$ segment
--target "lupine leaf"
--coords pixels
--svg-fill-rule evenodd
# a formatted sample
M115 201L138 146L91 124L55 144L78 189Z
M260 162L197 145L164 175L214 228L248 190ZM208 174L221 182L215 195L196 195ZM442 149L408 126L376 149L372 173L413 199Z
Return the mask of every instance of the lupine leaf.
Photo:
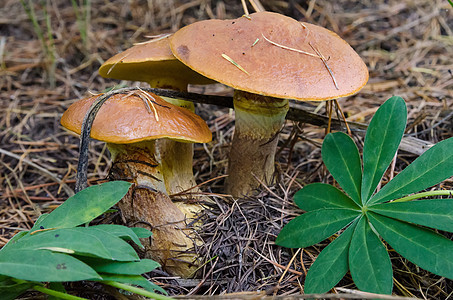
M380 239L372 230L366 218L362 217L356 227L352 237L349 249L349 266L352 278L357 287L363 291L382 294L391 294L393 285L392 268L391 261L386 249Z
M298 207L306 211L312 211L325 208L341 208L354 209L361 210L354 201L338 189L330 185L322 183L314 183L305 186L295 194L294 201Z
M453 137L438 143L429 149L408 166L387 184L377 193L371 198L369 203L379 203L398 198L420 191L437 184L453 175Z
M399 145L405 129L407 114L406 106L404 100L400 97L394 96L389 99L378 109L370 123L365 137L363 153L363 172L361 193L362 203L367 203L377 186L387 168L394 157Z
M307 274L304 287L304 291L306 294L317 293L326 293L331 289L342 279L349 269L348 259L350 242L357 222L356 220L342 233L319 254L315 261L311 266Z
M453 279L453 242L445 237L430 230L421 227L369 212L370 221L374 227L388 244L404 257L413 263L426 270L443 277Z
M280 232L275 242L278 245L289 248L301 248L313 245L324 240L343 228L354 220L360 213L354 210L334 208L332 209L322 209L309 212L297 217L284 226Z
M375 205L369 207L369 210L377 213L386 216L404 221L413 223L441 230L453 232L453 199L441 199L419 200L407 202L393 202Z
M362 172L362 167L359 153L356 145L352 139L347 135L341 132L327 134L322 146L322 158L328 170L346 193L352 198L357 205L360 205Z

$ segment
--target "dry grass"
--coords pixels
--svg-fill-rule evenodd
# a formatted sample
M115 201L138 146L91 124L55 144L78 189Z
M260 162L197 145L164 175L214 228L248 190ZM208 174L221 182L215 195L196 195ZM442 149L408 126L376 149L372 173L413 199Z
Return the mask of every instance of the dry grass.
M117 85L137 85L133 83L104 79L97 75L97 69L104 60L135 43L145 41L145 36L173 32L185 25L201 19L239 17L242 13L241 1L170 1L156 0L106 1L92 0L87 43L83 43L73 7L66 1L35 1L34 7L40 28L46 34L45 15L50 15L53 45L47 42L55 57L54 64L40 41L20 2L15 0L3 0L0 7L0 247L20 230L28 230L41 213L49 212L70 195L74 182L78 153L78 138L62 129L58 122L62 113L72 102L87 95L90 91L99 92ZM205 218L203 235L207 243L203 250L208 261L195 281L185 281L169 278L162 271L149 274L171 293L208 295L244 291L262 291L266 294L290 295L303 292L304 274L326 243L297 252L275 246L273 242L281 227L298 213L292 202L292 195L303 185L314 181L333 182L320 161L320 147L325 129L288 122L283 132L278 159L277 186L270 188L263 187L259 195L240 202L221 195L229 144L232 136L234 116L227 109L198 104L197 110L214 131L214 141L206 145L197 145L195 151L195 168L199 183L221 176L203 187L214 199ZM355 1L351 0L261 1L265 8L326 27L336 32L353 46L370 68L370 82L358 95L339 100L349 120L367 122L380 104L393 95L400 95L407 101L409 116L407 134L434 143L453 136L453 10L446 0ZM427 299L447 299L453 291L452 282L421 270L392 252L395 279L394 294L404 296L415 296ZM91 142L89 176L91 184L106 178L110 165L108 154L102 143ZM396 170L402 170L416 155L400 152ZM217 86L209 91L219 94L231 93L228 88ZM346 277L339 286L354 288L351 279ZM439 186L453 188L451 178ZM361 142L361 136L354 132L356 141ZM312 109L325 110L315 104Z

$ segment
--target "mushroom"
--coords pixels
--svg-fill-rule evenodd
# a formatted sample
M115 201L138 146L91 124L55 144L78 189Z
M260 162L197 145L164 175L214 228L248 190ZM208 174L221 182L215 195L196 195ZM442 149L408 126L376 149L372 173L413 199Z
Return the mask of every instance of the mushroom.
M150 41L138 44L108 59L99 69L99 74L104 77L109 78L146 82L153 88L159 88L170 89L180 91L187 91L188 84L210 84L214 82L187 67L174 57L170 49L168 41L170 35L166 35ZM171 140L163 140L156 143L160 154L163 158L161 162L166 167L163 176L166 183L167 193L172 194L191 188L196 185L193 173L193 147L191 144L181 143ZM193 112L195 111L193 102L184 100L162 97L166 101L178 106L186 108Z
M170 139L185 143L203 143L208 142L212 139L212 135L206 123L198 116L186 109L167 103L159 96L149 93L142 92L140 96L133 94L124 95L116 94L109 98L100 109L92 125L91 138L106 142L113 161L111 176L116 179L128 179L135 183L135 189L123 198L118 204L128 223L150 224L153 235L151 244L147 246L147 255L159 262L168 273L184 277L190 276L198 266L198 256L193 250L201 243L193 228L193 224L187 224L187 218L188 212L184 211L171 201L166 191L164 174L167 166L176 162L160 163L155 145L157 139ZM80 134L83 120L86 113L98 96L78 100L66 110L61 119L61 123L65 128ZM192 207L187 203L184 208L194 211L201 207L197 204ZM152 112L147 111L145 101ZM171 155L165 159L172 159Z
M354 94L364 86L368 79L367 67L355 51L335 33L321 27L306 23L299 22L293 19L276 13L266 12L258 12L233 20L205 20L186 26L175 33L171 39L170 44L173 54L186 65L204 76L234 88L235 130L229 157L227 191L236 197L250 194L260 183L253 177L269 185L273 179L275 155L279 132L282 127L289 106L288 99L311 101L329 100Z

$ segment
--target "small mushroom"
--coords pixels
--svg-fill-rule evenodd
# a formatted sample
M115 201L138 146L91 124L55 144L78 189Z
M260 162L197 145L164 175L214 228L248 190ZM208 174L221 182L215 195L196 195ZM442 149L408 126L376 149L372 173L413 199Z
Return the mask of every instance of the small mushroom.
M104 77L117 79L147 82L151 87L169 89L180 91L187 91L188 84L212 84L214 81L203 76L187 67L174 57L169 46L169 34L146 42L137 44L123 52L117 54L106 61L99 69L99 74ZM170 195L191 188L196 185L193 173L193 145L176 142L172 140L163 140L156 143L163 158L162 163L165 167L164 176L167 187L167 191ZM175 105L186 108L194 112L194 106L193 102L184 100L161 97L166 101Z
M193 220L188 220L186 215L193 215L195 210L199 210L200 206L196 204L191 208L189 203L183 207L192 211L189 213L183 210L170 200L166 190L164 175L166 166L177 162L160 163L159 154L156 150L155 144L158 139L169 139L185 143L203 143L208 142L212 139L212 135L206 123L198 116L188 110L168 103L158 96L147 92L144 98L134 94L125 95L117 94L109 98L100 109L93 123L91 131L91 138L106 142L113 161L111 176L116 179L131 180L135 185L135 189L123 198L118 204L127 221L131 224L136 223L151 227L153 235L151 244L146 246L147 255L159 262L171 274L186 277L190 276L198 266L198 256L194 250L201 242L197 237L192 225ZM61 118L61 123L65 128L80 134L83 120L86 113L98 96L78 100L68 108ZM152 108L151 113L146 109L145 101ZM167 159L173 159L170 155Z
M364 86L368 79L367 67L358 55L346 42L333 32L315 25L299 22L293 19L276 13L266 12L259 12L233 20L205 20L186 26L175 33L171 39L170 44L173 54L186 65L204 76L234 88L235 130L229 157L227 191L234 196L238 197L249 194L259 185L255 178L268 184L273 181L274 161L279 132L282 128L289 105L288 99L311 101L329 100L354 94Z

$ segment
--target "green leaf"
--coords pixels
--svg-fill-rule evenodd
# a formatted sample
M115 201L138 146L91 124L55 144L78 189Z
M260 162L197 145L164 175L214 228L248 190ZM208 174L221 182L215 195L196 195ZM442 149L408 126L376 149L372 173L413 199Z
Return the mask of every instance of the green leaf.
M89 222L103 213L122 199L129 189L131 183L120 181L113 181L89 187L81 191L68 199L40 222L39 226L43 229L56 228L71 228Z
M138 275L142 274L147 273L161 266L160 264L150 259L143 259L139 261L127 262L114 262L107 260L101 260L93 258L85 257L81 257L80 259L94 269L96 272L101 273L122 274L125 275Z
M343 208L361 210L354 202L354 201L338 189L330 185L322 183L314 183L305 186L295 194L294 201L299 208L306 211L312 211L325 208Z
M0 252L7 249L8 248L12 245L13 245L20 239L28 234L28 231L21 231L12 237L0 250Z
M140 259L137 254L133 247L123 240L117 237L102 230L99 230L94 227L85 227L86 231L95 236L99 239L108 250L113 260L122 261L135 261Z
M0 282L0 291L1 299L4 300L13 300L15 299L36 284L37 283L27 282L23 282L19 283L14 281L9 277L7 277L7 278L1 281Z
M382 294L391 294L393 285L392 268L390 258L385 247L376 234L372 230L366 218L362 217L356 227L352 237L349 249L349 266L352 278L357 287L363 291Z
M72 254L73 253L80 255L96 256L106 259L122 261L132 261L140 259L131 245L120 238L101 230L96 229L96 225L92 227L87 227L65 228L39 232L21 239L10 248L15 249L45 249Z
M125 226L112 224L103 224L95 226L91 226L91 228L96 228L96 229L104 231L116 236L122 238L126 240L131 240L136 244L142 248L144 248L144 247L141 243L138 236L137 235L131 228Z
M356 145L350 137L344 133L340 132L328 134L324 140L322 147L322 158L328 170L337 181L346 193L359 205L361 204L361 193L362 167L359 152Z
M430 230L414 225L383 216L370 212L368 215L372 224L386 242L400 254L413 263L426 270L443 277L453 279L453 242L445 237Z
M41 215L40 215L36 221L35 222L33 226L30 230L30 232L32 232L36 230L39 230L40 229L40 225L43 220L49 215L49 213L45 213Z
M363 173L361 195L363 205L367 203L377 186L388 166L392 160L397 150L405 129L407 114L406 106L404 100L400 97L394 96L387 100L377 111L369 125L365 139L363 153Z
M304 291L306 294L319 293L326 293L331 289L342 279L349 269L348 259L350 242L357 222L356 220L342 233L319 254L315 261L311 266L307 274L304 287Z
M151 292L158 291L164 294L167 294L167 292L159 286L139 275L130 275L110 274L106 274L102 273L101 275L102 277L102 281L113 281L123 283L140 286L141 287Z
M324 240L343 228L360 215L360 213L356 211L347 209L332 208L328 209L322 209L309 212L295 218L282 228L275 242L277 245L289 248L301 248L311 246Z
M56 282L70 281L89 280L99 279L100 277L94 270L82 262L66 254L56 253L46 250L19 250L11 249L0 253L0 274L10 276L19 279L40 282L47 282L51 281Z
M453 199L432 199L428 200L419 200L407 202L393 202L375 205L369 207L369 210L380 214L386 216L404 221L437 229L446 231L453 232Z
M132 227L131 230L133 230L136 235L140 238L149 238L152 234L153 233L149 230L145 228L137 227Z
M62 248L57 252L61 252L63 251L67 253L87 254L104 258L111 259L112 257L109 250L105 246L97 237L92 235L87 232L86 228L82 227L80 228L66 228L40 232L23 238L13 244L11 248L15 250L20 249L30 250L49 249L58 250L55 248Z
M369 203L379 203L394 199L423 190L436 184L452 176L453 176L453 137L438 143L429 149L396 176L377 193L371 198Z

